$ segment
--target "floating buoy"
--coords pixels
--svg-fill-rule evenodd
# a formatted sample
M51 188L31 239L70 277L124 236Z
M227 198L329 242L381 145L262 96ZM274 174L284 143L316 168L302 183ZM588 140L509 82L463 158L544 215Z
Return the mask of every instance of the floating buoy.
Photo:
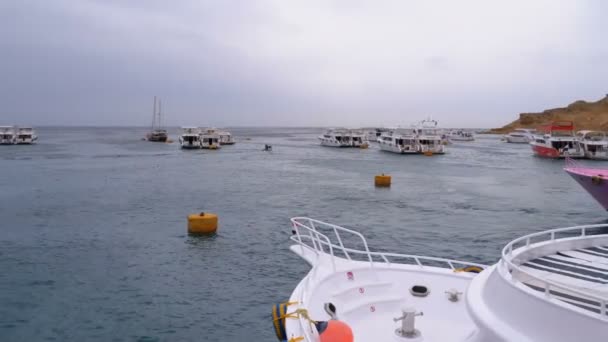
M376 175L375 178L375 186L380 187L390 187L391 183L391 176L389 175L382 174L380 175Z
M216 214L208 213L201 212L200 214L193 214L188 216L188 232L191 234L211 234L216 232L218 225L218 218Z
M426 156L433 156L433 152L431 151L425 151L424 154Z
M360 148L362 149L366 149L370 146L366 143L364 143L360 145Z
M173 140L169 139L168 139L164 142L169 143L173 143Z
M317 322L316 326L319 334L320 342L354 342L354 336L351 328L345 322L338 320L330 320L326 322Z

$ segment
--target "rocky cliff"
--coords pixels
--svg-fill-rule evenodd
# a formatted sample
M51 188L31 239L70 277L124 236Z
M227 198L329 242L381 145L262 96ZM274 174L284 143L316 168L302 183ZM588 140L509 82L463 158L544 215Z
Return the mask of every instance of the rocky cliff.
M576 130L593 130L608 131L608 95L600 100L595 102L577 101L565 107L561 108L548 109L540 113L521 113L518 119L503 127L493 129L488 133L504 134L510 132L516 128L537 128L541 126L547 125L554 121L563 121L561 120L573 121Z

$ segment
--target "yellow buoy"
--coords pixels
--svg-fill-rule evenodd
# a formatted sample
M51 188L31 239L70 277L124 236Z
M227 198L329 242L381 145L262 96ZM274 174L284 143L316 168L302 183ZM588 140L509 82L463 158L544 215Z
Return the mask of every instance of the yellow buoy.
M361 149L366 149L370 146L366 143L364 143L359 146Z
M426 156L433 156L433 152L431 151L425 151L424 154Z
M211 234L216 232L218 225L218 217L216 214L208 213L201 212L200 214L193 214L188 216L188 232L191 234Z
M375 178L375 186L380 187L390 187L391 183L391 177L390 175L386 175L382 174L380 175L376 175Z

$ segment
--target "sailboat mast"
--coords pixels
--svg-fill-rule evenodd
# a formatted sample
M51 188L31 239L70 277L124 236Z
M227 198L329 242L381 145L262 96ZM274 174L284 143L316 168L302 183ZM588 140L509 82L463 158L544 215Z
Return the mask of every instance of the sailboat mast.
M161 105L161 101L159 98L159 103L158 120L158 128L161 129L161 111L162 113Z
M156 96L154 96L154 101L153 114L152 131L154 131L154 127L156 118Z

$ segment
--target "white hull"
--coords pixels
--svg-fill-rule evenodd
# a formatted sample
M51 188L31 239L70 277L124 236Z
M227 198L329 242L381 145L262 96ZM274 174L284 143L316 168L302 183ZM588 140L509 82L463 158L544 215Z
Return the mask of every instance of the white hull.
M476 140L472 137L465 137L451 136L447 138L451 141L468 142Z
M525 137L516 137L508 136L509 135L505 136L505 141L508 143L513 143L526 144L530 142L531 140L531 138Z
M285 320L285 336L307 342L318 342L320 338L316 327L309 319L322 322L339 321L349 329L356 342L538 342L605 341L608 334L608 320L606 304L605 266L608 261L608 234L590 235L585 229L607 229L608 225L600 225L565 228L531 234L512 241L502 251L501 260L492 266L477 265L454 260L371 251L363 235L355 231L308 218L292 218L291 250L313 267L290 295L288 311L294 313L305 312ZM358 250L352 247L353 242L364 247Z
M402 146L392 145L381 142L379 142L378 145L382 151L384 151L401 154L417 154L419 153L416 148L415 146Z
M345 143L341 143L336 141L325 139L319 138L320 142L320 143L322 146L333 147L351 147L350 145Z

